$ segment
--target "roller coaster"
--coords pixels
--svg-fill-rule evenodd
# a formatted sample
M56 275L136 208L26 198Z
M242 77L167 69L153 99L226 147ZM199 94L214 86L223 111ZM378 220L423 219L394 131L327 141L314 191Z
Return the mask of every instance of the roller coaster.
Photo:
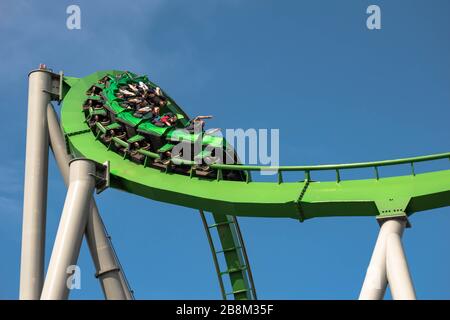
M86 91L87 98L83 106L87 123L97 138L103 142L108 149L114 150L125 158L141 164L182 174L191 175L194 169L196 175L213 178L217 170L210 168L207 164L223 162L234 164L238 162L238 158L233 149L223 138L211 135L204 132L200 126L196 131L195 125L171 98L145 76L140 77L129 72L115 74L109 73ZM172 125L160 122L155 125L147 115L154 108L161 109L161 113L173 115L176 119ZM226 170L222 172L224 179L244 181L247 177L246 173L242 171ZM130 106L130 100L141 101L148 105L148 100L152 105L147 114L141 115L136 112L136 105ZM179 151L172 155L177 144L180 145ZM131 99L126 100L123 93L130 95ZM192 122L192 129L187 129ZM167 157L165 162L159 161ZM198 164L192 169L194 163ZM139 91L141 85L143 89Z
M211 250L222 299L257 299L256 290L247 253L237 217L290 218L302 222L308 219L338 216L374 216L380 224L380 232L360 295L360 299L382 299L389 283L394 299L416 299L415 293L401 241L403 230L409 226L408 217L414 213L450 205L450 169L416 174L416 163L450 158L450 152L413 158L346 164L303 166L256 166L241 164L233 148L222 137L187 130L191 120L169 95L147 78L127 71L109 70L95 73L83 78L68 77L61 72L57 74L43 66L29 74L29 96L20 294L21 299L67 299L69 294L67 267L76 264L82 240L85 234L105 297L109 299L134 299L133 295L107 233L92 195L95 189L98 194L109 187L154 200L191 208L199 211ZM66 199L46 276L44 272L45 209L48 159L46 155L50 146L68 188ZM138 86L159 97L161 112L176 115L173 126L159 126L144 116L139 116L127 104L122 92L131 96ZM410 174L382 178L378 168L410 165ZM372 170L374 176L368 179L348 180L342 178L343 172L363 168ZM178 143L200 144L196 151L165 158L166 152L172 152ZM264 171L276 172L273 182L253 181L250 174ZM319 172L332 172L336 178L332 181L321 181L314 176ZM292 182L284 181L288 172L301 172L302 178ZM62 104L59 120L51 101ZM222 255L227 265L224 270L219 263ZM219 243L214 242L212 232L217 232ZM213 223L208 222L207 213L211 213ZM216 150L223 150L220 158ZM226 288L227 279L231 288Z

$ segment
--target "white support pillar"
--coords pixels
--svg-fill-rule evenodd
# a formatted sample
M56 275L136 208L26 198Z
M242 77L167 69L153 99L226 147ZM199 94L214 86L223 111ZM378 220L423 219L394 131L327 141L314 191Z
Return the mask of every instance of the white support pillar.
M406 218L399 217L388 219L382 222L380 231L359 298L361 300L378 300L383 299L387 284L389 283L393 299L398 300L412 300L416 299L415 293L406 258L403 248L401 238L407 223Z
M387 272L387 276L392 296L394 300L416 300L416 296L411 276L409 270L405 253L404 252L401 239L401 235L397 233L392 233L387 238L386 256Z
M63 210L54 245L48 269L42 292L41 299L46 300L67 299L69 292L67 281L70 274L67 273L69 267L75 265L77 261L84 232L86 228L92 196L95 186L95 176L96 172L95 163L90 160L84 159L76 159L71 161L70 166L70 173L69 186Z
M99 214L95 202L91 202L91 213L89 216L86 231L86 239L97 271L96 276L100 282L106 299L111 300L130 300L134 299L133 295L128 285L124 274L110 241L109 237L106 232L103 222Z
M130 300L134 298L130 290L118 259L113 248L93 197L91 201L90 213L88 219L85 234L89 249L95 266L96 272L106 299L115 300ZM66 151L65 141L60 126L57 115L52 105L49 103L47 111L50 145L61 173L66 184L69 185L69 164L71 157Z
M406 224L406 219L402 218L392 218L381 222L381 226L378 238L373 252L359 298L361 300L381 300L384 296L388 282L387 269L387 259L386 257L388 240L392 235L396 236L400 239Z
M52 80L52 73L42 67L41 69L32 71L29 76L28 107L25 170L23 216L22 233L22 241L20 275L20 299L40 299L44 276L45 234L48 167L48 135L46 115L47 104L49 103Z

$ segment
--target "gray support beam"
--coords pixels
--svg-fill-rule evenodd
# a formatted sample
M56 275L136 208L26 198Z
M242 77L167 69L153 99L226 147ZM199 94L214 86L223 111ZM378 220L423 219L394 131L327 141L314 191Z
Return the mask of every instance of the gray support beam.
M416 300L416 296L411 276L409 270L405 253L402 245L401 234L393 233L388 236L387 241L386 261L387 263L387 276L392 296L394 300Z
M20 299L40 299L44 276L45 234L46 215L48 160L48 135L46 115L47 104L49 103L52 80L52 74L46 69L33 70L29 75L28 107L25 170L22 239L20 277Z
M372 255L366 274L366 276L359 297L360 300L382 300L384 297L387 285L386 264L386 235L391 232L394 226L389 223L389 221L385 221L381 226L379 233Z
M96 275L100 282L106 299L111 300L130 300L134 299L133 295L129 287L122 269L110 241L109 237L106 232L103 222L99 214L95 202L91 202L91 213L88 220L86 232L86 239L97 271Z
M119 261L113 248L94 199L92 197L90 211L85 234L89 249L95 266L96 272L106 299L117 300L130 300L134 298L132 293L129 287ZM60 171L67 186L69 182L69 164L71 157L66 150L65 140L62 133L56 112L50 103L47 109L47 114L50 142L51 147Z
M415 295L406 260L401 241L402 235L407 223L406 217L399 217L397 218L390 218L381 222L381 226L379 234L359 297L360 300L379 300L383 299L387 285L389 282L393 299L415 299Z
M84 159L77 159L70 162L69 186L55 241L42 292L41 299L46 300L56 300L67 299L69 294L69 289L67 284L69 267L76 265L81 245L82 240L89 214L90 204L95 186L95 180L96 170L94 161Z

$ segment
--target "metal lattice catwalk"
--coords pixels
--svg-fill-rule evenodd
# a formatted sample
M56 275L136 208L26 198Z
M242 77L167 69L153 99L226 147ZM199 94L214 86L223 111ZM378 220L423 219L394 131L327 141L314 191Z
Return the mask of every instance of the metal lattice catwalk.
M43 67L30 73L25 179L20 292L20 299L64 299L68 297L66 268L76 263L83 234L86 238L106 299L132 299L133 295L113 248L92 195L94 189L101 193L108 186L151 199L192 208L199 210L211 249L223 299L232 296L236 299L256 299L256 292L249 261L236 216L291 218L301 221L312 218L335 216L375 216L380 224L380 231L359 299L381 299L389 282L394 299L415 299L415 294L401 240L404 228L409 225L407 217L416 212L450 205L450 169L416 174L414 165L419 162L450 158L450 153L404 159L339 165L269 167L214 163L201 170L194 161L173 158L161 165L162 152L174 147L176 130L156 128L144 120L135 118L114 96L120 86L145 82L149 88L158 88L151 81L128 72L114 70L99 72L80 79L54 73ZM47 273L44 282L44 255L48 154L50 145L68 189L67 195ZM382 178L378 172L378 167L411 164L411 175ZM375 171L373 179L355 180L341 180L341 171L360 168L371 168ZM276 170L278 178L273 182L253 182L250 177L250 171ZM182 125L187 125L188 115L164 92L166 102L164 107L177 114ZM314 181L312 175L317 171L332 171L336 173L336 181ZM284 182L282 173L289 171L304 172L304 180L295 182ZM61 125L50 101L62 102ZM210 145L227 143L207 137L201 142ZM157 150L149 136L165 140ZM212 212L213 224L208 223L204 212ZM218 261L222 254L227 268L221 269ZM217 231L219 243L213 242L212 229ZM230 280L231 290L225 289L224 276ZM187 135L182 139L194 141L198 137ZM194 157L208 155L206 148Z

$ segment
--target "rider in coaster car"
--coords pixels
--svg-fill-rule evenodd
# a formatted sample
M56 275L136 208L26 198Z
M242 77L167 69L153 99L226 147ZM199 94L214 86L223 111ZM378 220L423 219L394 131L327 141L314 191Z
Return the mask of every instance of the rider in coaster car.
M133 115L135 117L142 118L147 115L152 111L152 108L149 103L145 100L142 101L136 105L136 110Z
M160 118L160 108L156 106L152 106L148 105L138 109L134 114L135 117L142 118L148 120L153 120L157 118Z
M152 121L153 124L160 127L168 126L169 127L174 126L176 122L178 119L177 115L173 114L174 113L169 112L160 117L159 116L155 116Z
M186 128L189 132L191 132L198 131L196 132L202 131L203 133L204 129L205 121L202 120L205 119L210 119L213 117L210 115L208 116L198 116L191 120Z
M152 106L154 107L148 105L137 110L135 114L135 116L139 117L143 117L145 119L154 119L158 117L160 117L160 107L156 106ZM138 115L136 114L144 114L142 115Z

